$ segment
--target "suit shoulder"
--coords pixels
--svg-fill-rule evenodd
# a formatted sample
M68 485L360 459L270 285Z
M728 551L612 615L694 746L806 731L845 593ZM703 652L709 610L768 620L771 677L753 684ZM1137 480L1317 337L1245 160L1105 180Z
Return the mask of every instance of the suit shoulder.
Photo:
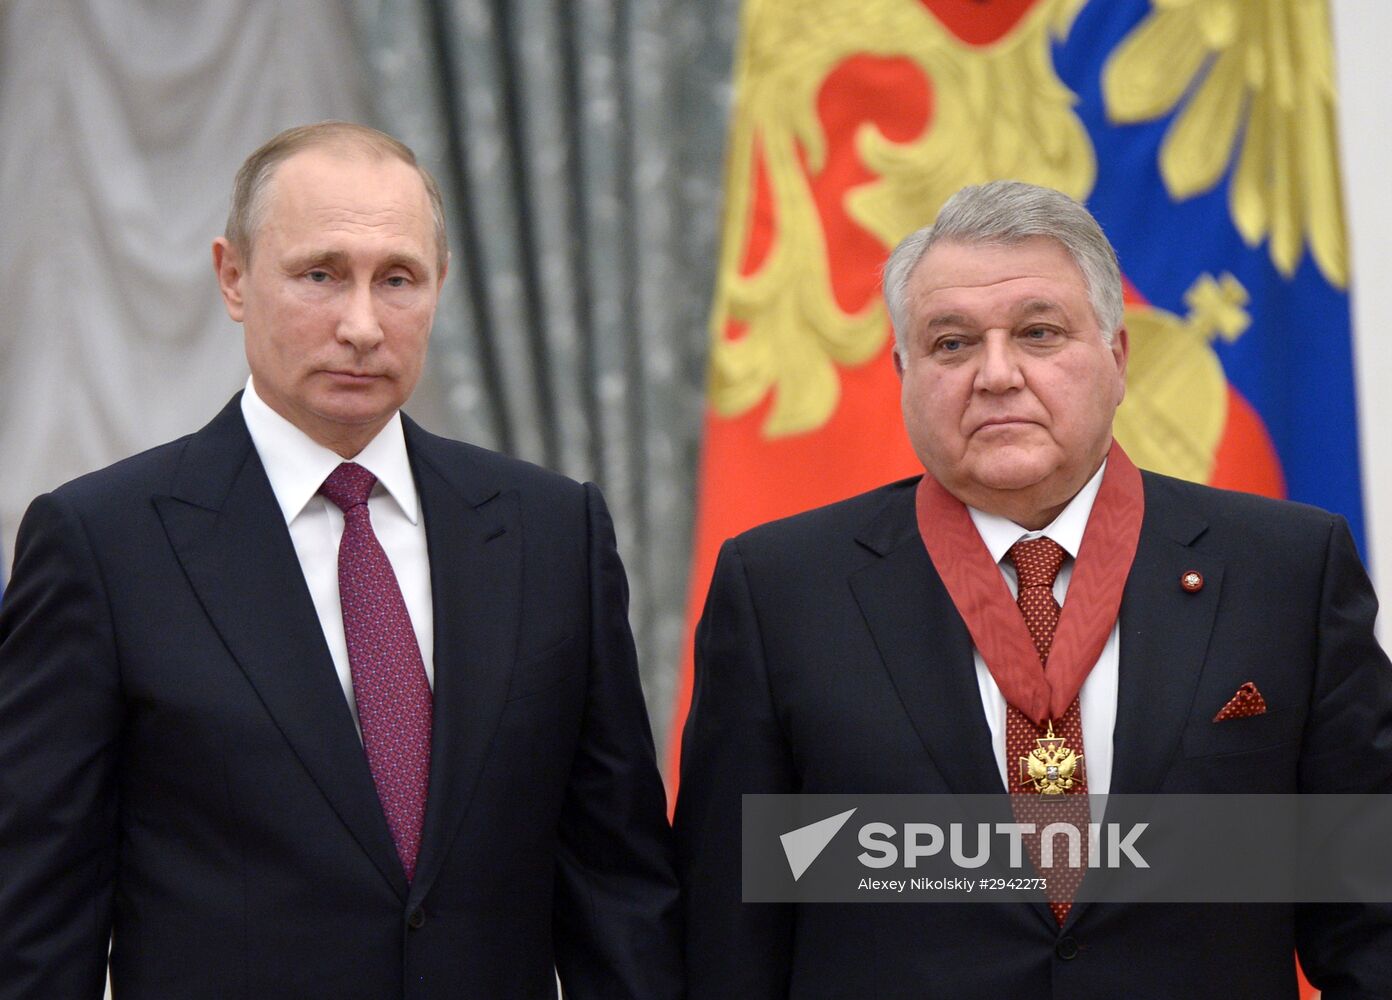
M756 550L794 546L822 546L838 540L851 541L863 530L885 516L887 511L897 512L900 507L911 513L915 488L922 476L915 476L882 486L852 497L760 525L740 534L735 540L742 550Z
M530 462L516 458L467 442L445 437L425 430L413 422L408 425L408 444L417 450L426 460L436 464L444 474L465 476L473 488L504 491L516 490L526 499L542 495L550 500L571 499L579 500L583 494L583 486L573 479Z
M1269 529L1274 526L1286 526L1294 530L1312 530L1327 531L1341 516L1313 505L1238 491L1217 488L1151 472L1142 471L1147 504L1159 504L1185 510L1220 523L1234 523Z
M1339 515L1305 504L1210 487L1144 472L1146 508L1145 518L1152 528L1180 542L1243 565L1250 559L1265 572L1292 576L1324 567L1332 545L1350 536L1346 523Z
M148 500L154 493L166 491L179 464L180 459L192 435L190 434L123 459L105 467L82 475L52 490L54 498L84 510L94 505L101 507L110 506L129 498Z

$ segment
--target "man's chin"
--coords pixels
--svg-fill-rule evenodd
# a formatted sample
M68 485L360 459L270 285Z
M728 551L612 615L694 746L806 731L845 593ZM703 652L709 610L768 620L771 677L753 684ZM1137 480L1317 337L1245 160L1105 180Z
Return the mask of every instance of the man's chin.
M342 380L336 378L332 384L313 394L308 401L311 408L325 418L349 424L370 423L384 413L389 414L399 408L400 402L394 385L385 379L364 380L360 379Z
M331 426L341 427L345 430L378 428L386 423L395 411L395 407L381 406L372 407L324 407L315 414L319 422Z
M329 395L315 397L300 413L300 419L292 420L316 440L325 443L326 439L334 441L360 441L363 445L386 424L399 407L393 397L356 393L334 393Z
M989 460L977 463L976 467L968 471L968 476L980 490L1004 494L1017 495L1043 487L1059 470L1059 464L1039 454L1033 449L1021 449L1022 454L1014 455L1008 453L995 455Z
M1055 467L1016 465L998 465L975 470L956 487L947 484L950 491L970 507L1005 517L1022 524L1027 520L1033 520L1043 512L1067 502L1071 495L1064 495L1068 489L1057 480Z

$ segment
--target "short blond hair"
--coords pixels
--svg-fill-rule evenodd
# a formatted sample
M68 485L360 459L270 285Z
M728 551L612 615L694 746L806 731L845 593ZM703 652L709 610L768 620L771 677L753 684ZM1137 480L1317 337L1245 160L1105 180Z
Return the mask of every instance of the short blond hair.
M277 167L295 154L308 149L323 148L363 153L383 158L395 158L416 169L425 187L430 203L439 267L443 268L448 257L448 243L442 196L434 178L419 162L410 148L390 135L365 125L343 121L327 121L299 126L282 131L252 153L237 171L224 236L249 263L253 240L263 220L269 187Z

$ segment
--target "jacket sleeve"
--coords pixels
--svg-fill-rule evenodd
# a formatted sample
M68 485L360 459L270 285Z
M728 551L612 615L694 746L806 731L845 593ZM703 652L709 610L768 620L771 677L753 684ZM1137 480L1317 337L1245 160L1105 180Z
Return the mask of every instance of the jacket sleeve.
M635 648L628 621L628 587L607 508L597 487L587 483L591 620L590 666L582 731L561 816L554 931L557 970L567 997L582 1000L673 1000L681 994L679 907L664 789L658 770L637 669Z
M1303 793L1392 793L1392 665L1374 637L1377 601L1344 519L1335 517L1331 526L1322 583L1315 679L1301 753L1299 780ZM1324 903L1297 907L1296 930L1298 954L1308 977L1326 1000L1365 1000L1392 996L1392 904Z
M63 998L98 1000L103 994L111 926L117 838L116 766L122 721L119 669L105 585L81 520L59 497L50 494L34 501L19 528L12 579L0 607L0 1000Z
M681 776L675 822L687 928L688 995L693 1000L739 997L743 1000L781 1000L788 996L795 912L791 904L746 904L741 902L741 795L748 793L784 793L798 791L791 756L780 729L766 671L764 641L737 541L728 541L721 550L696 637L694 698L683 735Z

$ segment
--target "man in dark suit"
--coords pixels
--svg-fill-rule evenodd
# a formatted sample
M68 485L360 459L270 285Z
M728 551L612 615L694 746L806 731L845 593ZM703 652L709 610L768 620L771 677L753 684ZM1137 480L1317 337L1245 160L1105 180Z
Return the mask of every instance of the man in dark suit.
M1294 949L1326 998L1392 997L1392 918L1386 908L1345 905L1150 905L1106 903L745 904L740 901L741 795L747 793L1178 793L1392 792L1392 670L1372 634L1376 603L1343 519L1313 508L1224 492L1135 470L1111 438L1112 417L1122 398L1128 348L1117 259L1092 217L1062 194L1015 181L965 189L893 253L884 273L907 428L927 475L750 531L724 544L697 636L696 690L684 738L676 827L688 929L690 998L1058 998L1295 997ZM1080 758L1071 786L1020 764L1050 729Z
M80 479L36 500L21 525L11 585L0 613L0 999L100 998L107 961L117 999L553 997L558 974L568 997L651 999L679 995L676 894L663 796L638 682L622 566L600 492L520 462L428 433L398 413L418 379L448 258L438 189L404 145L363 126L332 122L283 132L248 159L239 175L226 236L215 241L213 258L228 313L244 325L251 381L202 431Z

